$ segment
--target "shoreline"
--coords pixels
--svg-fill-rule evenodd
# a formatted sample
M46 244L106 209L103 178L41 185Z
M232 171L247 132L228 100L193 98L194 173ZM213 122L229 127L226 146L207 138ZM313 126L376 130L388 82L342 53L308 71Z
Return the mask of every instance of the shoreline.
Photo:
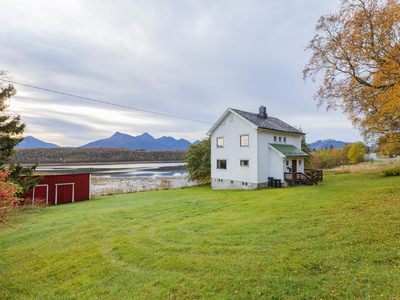
M123 164L134 164L161 163L185 163L185 161L127 161L125 162L86 162L88 163L83 162L71 163L72 162L58 163L45 163L43 164L39 163L39 166L53 166L72 165L104 165ZM28 164L26 164L25 163L20 165L24 166L29 166L33 164Z
M146 177L114 177L92 176L91 179L91 195L94 197L116 194L123 194L157 190L176 189L199 185L199 182L189 182L187 176L181 175L182 176Z

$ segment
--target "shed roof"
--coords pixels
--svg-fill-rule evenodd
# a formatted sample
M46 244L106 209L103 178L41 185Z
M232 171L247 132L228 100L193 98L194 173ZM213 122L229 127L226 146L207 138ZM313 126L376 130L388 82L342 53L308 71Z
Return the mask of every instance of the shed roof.
M268 144L272 147L287 157L308 157L309 155L296 147L292 145L280 144Z
M304 134L304 133L292 126L280 120L280 119L268 116L266 119L263 118L257 114L243 111L235 109L230 109L235 112L256 126L261 129L273 130L286 132L300 134Z

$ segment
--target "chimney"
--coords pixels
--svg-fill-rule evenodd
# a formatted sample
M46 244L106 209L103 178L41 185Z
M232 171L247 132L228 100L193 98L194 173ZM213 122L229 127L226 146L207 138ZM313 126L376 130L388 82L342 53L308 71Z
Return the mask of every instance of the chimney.
M261 118L266 119L267 119L268 116L266 112L266 107L262 106L260 106L259 109L259 114L258 114Z

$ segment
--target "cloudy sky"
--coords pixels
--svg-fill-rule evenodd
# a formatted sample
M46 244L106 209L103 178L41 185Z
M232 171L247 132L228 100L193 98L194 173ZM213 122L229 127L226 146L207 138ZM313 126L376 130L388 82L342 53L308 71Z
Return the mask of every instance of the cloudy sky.
M243 1L229 0L112 0L52 0L16 0L10 1L0 0L0 70L8 70L13 81L17 82L154 112L202 121L206 123L168 117L89 101L17 85L18 94L10 100L12 112L19 113L28 126L27 135L63 146L79 146L91 141L111 136L116 131L138 136L146 131L157 138L166 135L193 141L204 138L207 131L228 107L257 112L260 105L267 106L267 113L292 125L301 126L306 133L308 142L330 138L345 141L361 140L345 116L339 111L327 113L324 108L318 109L312 97L319 85L302 80L302 71L311 54L304 50L314 33L314 27L320 15L336 10L339 4L338 0L249 0Z

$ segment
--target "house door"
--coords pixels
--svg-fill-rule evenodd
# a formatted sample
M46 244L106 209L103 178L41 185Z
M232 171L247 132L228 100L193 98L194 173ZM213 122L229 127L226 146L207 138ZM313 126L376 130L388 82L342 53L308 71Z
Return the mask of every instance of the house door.
M297 173L297 160L292 160L292 173Z

